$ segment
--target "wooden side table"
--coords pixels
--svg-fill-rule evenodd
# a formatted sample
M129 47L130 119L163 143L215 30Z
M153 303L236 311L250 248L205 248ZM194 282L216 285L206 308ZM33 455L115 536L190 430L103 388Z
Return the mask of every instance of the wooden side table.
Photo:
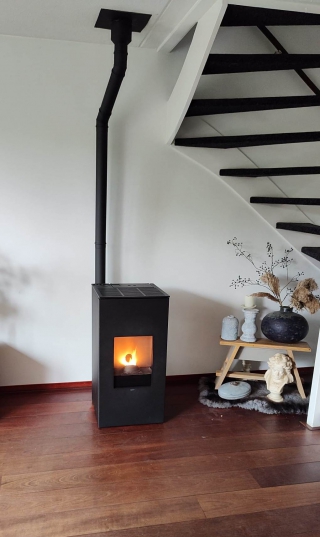
M246 347L255 348L262 348L269 349L273 351L280 350L284 350L292 360L293 364L293 372L299 393L304 400L306 397L299 373L296 364L293 353L293 351L300 352L311 352L311 349L307 342L301 342L294 344L283 344L275 342L262 338L256 340L256 342L250 343L244 342L239 338L234 341L228 341L220 339L220 345L230 346L228 353L221 370L216 371L216 377L215 388L218 389L221 385L226 377L250 380L264 380L264 373L238 372L229 372L231 366L234 360L239 358L242 348Z

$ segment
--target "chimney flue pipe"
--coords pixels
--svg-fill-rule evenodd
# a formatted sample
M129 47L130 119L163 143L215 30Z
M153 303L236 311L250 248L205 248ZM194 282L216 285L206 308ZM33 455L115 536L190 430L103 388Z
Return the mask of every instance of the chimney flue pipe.
M106 275L106 220L107 198L107 174L108 152L108 123L123 79L126 71L127 65L128 45L131 41L132 33L132 20L126 17L120 18L112 20L111 31L111 38L114 45L114 63L110 77L96 121L96 214L95 237L95 284L101 284L105 283Z

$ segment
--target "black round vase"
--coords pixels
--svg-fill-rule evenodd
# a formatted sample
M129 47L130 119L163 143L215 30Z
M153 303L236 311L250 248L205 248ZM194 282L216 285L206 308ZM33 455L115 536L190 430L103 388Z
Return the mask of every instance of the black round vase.
M309 330L309 326L307 320L300 314L293 312L292 308L285 306L281 306L279 311L273 312L268 314L262 319L261 328L262 333L269 339L276 342L285 343L297 343L305 338Z

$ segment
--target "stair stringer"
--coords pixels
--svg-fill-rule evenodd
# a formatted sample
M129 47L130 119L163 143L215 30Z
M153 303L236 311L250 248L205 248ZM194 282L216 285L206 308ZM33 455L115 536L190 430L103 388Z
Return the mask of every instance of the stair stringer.
M320 270L320 262L301 253L301 247L306 246L319 247L319 237L302 233L276 229L276 222L283 221L305 223L315 223L304 213L303 208L294 205L256 205L250 204L250 197L255 196L282 197L288 197L269 177L257 178L225 177L219 176L219 169L224 168L233 168L257 167L241 149L215 149L177 146L173 146L175 151L212 173L215 178L223 182L241 198L266 222L305 260ZM186 118L179 134L182 132L183 136L220 136L219 132L211 125L200 118ZM236 215L235 217L235 236L236 234Z

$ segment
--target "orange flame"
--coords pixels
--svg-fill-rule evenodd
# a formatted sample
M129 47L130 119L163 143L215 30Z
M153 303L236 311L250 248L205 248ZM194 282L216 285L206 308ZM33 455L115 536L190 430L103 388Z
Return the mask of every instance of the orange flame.
M114 367L117 369L122 369L123 367L136 366L144 368L147 367L152 367L153 361L153 336L121 336L114 338Z
M120 357L119 361L122 365L126 366L131 365L137 365L137 361L136 350L135 348L132 352L129 352Z

